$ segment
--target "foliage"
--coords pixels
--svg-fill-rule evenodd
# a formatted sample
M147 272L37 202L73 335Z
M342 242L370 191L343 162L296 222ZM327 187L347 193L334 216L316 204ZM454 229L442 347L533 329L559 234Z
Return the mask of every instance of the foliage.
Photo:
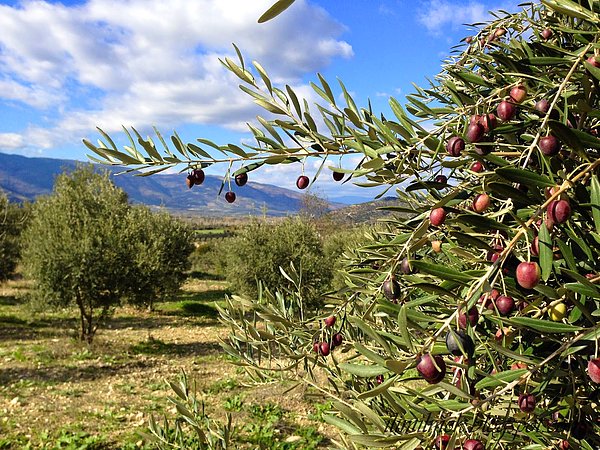
M35 295L45 303L64 306L74 304L79 308L81 323L81 339L91 342L99 324L122 299L149 303L173 291L182 283L188 256L191 251L190 232L187 227L164 214L152 214L147 209L129 206L125 192L112 184L107 173L95 173L92 167L79 167L70 174L63 174L58 177L52 195L37 200L33 206L31 220L24 233L23 263L28 274L35 282Z
M210 417L206 412L203 403L197 399L195 384L189 382L184 372L177 382L168 383L177 397L169 397L169 401L175 406L176 416L172 421L165 417L161 425L153 416L150 422L150 434L142 434L160 449L182 448L209 449L214 450L230 448L249 448L291 450L296 449L315 450L324 439L313 427L293 427L293 435L286 438L281 428L291 428L286 422L287 411L272 403L250 404L247 409L248 416L243 427L235 426L229 412L224 421ZM244 408L240 396L236 396L226 400L227 411L241 412Z
M132 147L121 153L112 143L85 144L106 163L131 165L131 170L159 170L181 162L194 166L244 159L249 163L237 172L256 170L264 164L291 163L310 157L326 159L341 154L360 154L362 159L355 169L343 169L362 185L394 185L406 206L390 208L407 214L373 231L368 244L356 249L347 262L345 286L331 302L330 313L339 318L335 327L323 327L324 315L308 319L301 314L302 294L259 293L258 301L234 296L220 312L233 331L226 349L259 378L284 371L331 396L335 412L325 419L345 432L344 445L409 449L432 446L437 436L449 434L448 448L458 447L471 438L483 442L486 448L579 448L589 450L600 447L597 387L586 371L589 359L598 357L600 294L600 154L600 46L600 3L590 0L544 0L513 14L498 11L491 22L479 26L476 35L464 40L428 88L416 88L405 107L390 98L391 119L358 106L340 81L344 103L321 76L313 88L327 103L316 107L327 130L319 129L307 102L301 102L290 87L276 88L258 62L252 68L227 58L222 63L242 81L241 88L274 118L257 118L263 129L250 126L257 143L244 149L234 145L220 146L199 138L205 149L172 136L176 151L159 154L150 138L138 140L147 156ZM445 338L456 339L461 311L477 308L478 319L464 326L473 343L473 354L452 357ZM541 283L518 281L516 268L523 262L534 262L541 267ZM328 357L314 351L313 343L330 342L335 331L343 334L343 343ZM518 307L506 312L491 300L495 290L515 299ZM428 382L417 370L417 364L433 355L437 358ZM432 226L430 211L443 207L447 218ZM537 405L524 405L520 396L534 396ZM224 157L212 157L205 148L222 152ZM553 313L561 303L567 310L565 315ZM274 12L292 2L278 2Z
M305 193L301 199L301 204L299 212L299 216L307 220L320 219L330 211L330 206L328 202L324 199L315 194L309 193Z
M128 206L126 194L111 183L107 174L94 173L92 167L80 167L69 175L63 174L57 178L52 195L37 200L33 206L31 220L24 233L23 263L28 274L36 282L35 293L47 302L59 305L76 304L80 312L81 324L81 339L91 341L98 326L98 321L103 319L122 296L128 283L128 272L123 269L129 267L130 258L126 239ZM99 317L94 317L99 309Z
M319 293L328 288L332 275L328 259L324 253L321 241L313 225L301 219L289 218L275 224L255 221L246 226L233 238L228 241L225 250L226 277L233 291L251 297L257 296L257 284L260 280L266 290L286 292L295 288L281 271L290 272L292 266L302 273L302 294L306 303L313 306L319 304Z
M131 247L130 252L133 262L132 266L133 272L129 276L131 283L128 296L128 300L134 303L147 305L151 310L155 301L162 300L176 292L184 281L190 265L189 257L194 248L191 228L181 221L174 218L165 212L159 213L153 213L147 207L135 206L130 209L128 216L128 234L127 241Z
M107 448L109 445L106 439L103 435L98 435L94 436L84 432L78 431L60 430L58 434L53 435L45 431L34 437L42 442L38 446L34 445L31 441L31 437L17 440L0 438L0 449L4 449L19 448L25 450L37 449L54 450L98 450ZM132 448L130 445L123 448Z
M345 281L344 269L348 263L347 252L352 250L365 243L366 239L365 234L369 232L367 227L359 226L351 228L337 225L336 229L332 229L330 224L322 231L323 239L323 250L328 259L330 266L333 270L332 286L336 290L342 289L345 285Z
M20 207L15 204L9 202L6 194L0 193L0 281L5 280L15 271L18 263L20 251L20 244L19 237L26 218L26 211L25 207Z
M224 278L227 263L225 251L229 237L212 238L196 241L194 249L190 256L191 271L193 276L198 277L208 277L212 279L220 279Z
M169 401L175 406L178 415L173 425L165 416L163 424L158 423L153 416L150 421L150 434L146 436L156 443L157 448L161 449L182 448L211 449L217 450L231 448L234 437L235 428L232 426L231 415L227 413L227 423L223 423L208 416L205 412L203 403L199 402L195 394L195 386L190 386L184 372L178 382L168 382L177 397L169 397Z

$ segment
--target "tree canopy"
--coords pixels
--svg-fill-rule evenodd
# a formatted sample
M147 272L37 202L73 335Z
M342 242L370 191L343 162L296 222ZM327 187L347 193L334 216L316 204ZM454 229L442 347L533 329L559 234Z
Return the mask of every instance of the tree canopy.
M81 166L72 172L59 175L56 180L53 193L36 201L32 209L31 219L23 234L24 245L22 258L26 271L35 283L34 294L48 304L61 305L76 305L79 310L81 323L80 338L91 342L100 323L121 300L128 299L135 302L151 305L154 300L177 289L183 280L183 273L187 269L188 257L193 247L190 229L169 216L151 214L147 209L129 206L126 193L111 182L108 173L98 173L90 166Z

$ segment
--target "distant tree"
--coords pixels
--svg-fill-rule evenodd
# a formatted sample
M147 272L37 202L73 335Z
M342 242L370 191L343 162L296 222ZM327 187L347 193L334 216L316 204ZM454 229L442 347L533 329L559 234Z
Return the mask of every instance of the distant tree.
M20 245L19 236L24 223L26 214L24 208L10 202L5 194L0 193L0 281L5 280L13 274L17 266L20 252Z
M307 304L314 305L318 303L318 293L331 286L332 272L329 261L323 250L322 242L314 226L300 218L289 218L277 224L272 224L256 221L247 226L235 237L231 239L226 247L226 277L233 291L250 296L257 296L258 281L262 282L263 286L270 291L296 290L291 282L282 275L280 267L286 272L291 270L291 263L301 275L301 289Z
M128 218L129 242L132 246L131 253L134 264L130 267L133 271L129 280L130 286L129 300L133 303L146 305L149 309L153 309L154 303L177 291L186 277L186 272L190 266L190 255L194 249L192 238L193 230L182 221L174 218L165 212L155 214L146 207L140 206L131 207Z
M308 219L318 219L326 215L330 210L330 206L329 202L325 199L315 194L311 193L307 193L302 196L301 200L301 204L299 214L302 217Z

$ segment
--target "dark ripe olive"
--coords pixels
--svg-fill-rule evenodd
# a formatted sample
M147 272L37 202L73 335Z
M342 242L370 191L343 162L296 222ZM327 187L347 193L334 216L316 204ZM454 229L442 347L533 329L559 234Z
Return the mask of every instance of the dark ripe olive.
M484 134L484 128L481 124L477 123L468 126L467 132L466 135L468 141L472 143L475 143L480 142Z
M457 136L453 136L447 141L446 149L449 154L454 157L458 157L465 148L465 143L462 138Z
M225 194L225 198L228 203L231 203L235 202L236 198L236 194L234 192L230 191L229 191Z
M240 187L244 186L247 182L248 181L248 177L247 173L242 173L235 176L235 181L236 185Z
M298 189L306 189L308 186L310 182L309 178L307 176L303 175L302 175L300 176L299 176L296 182L296 185Z
M401 288L399 284L393 276L384 282L382 289L384 294L387 299L393 301L397 301L401 294Z
M553 135L543 137L539 139L539 147L543 154L547 156L552 156L556 155L560 151L561 145L560 141Z
M508 101L504 100L498 106L496 111L498 118L503 121L509 121L515 116L516 112L516 106L512 103Z
M532 394L525 393L519 395L518 400L518 405L521 411L528 413L533 412L535 408L537 402L536 397Z
M549 219L554 223L562 224L568 220L571 214L571 208L569 202L566 200L554 200L548 205L547 210L547 214Z
M438 355L434 356L426 354L419 357L416 366L417 370L426 381L431 384L439 383L444 378L446 371L446 366L442 357Z
M472 358L475 348L474 343L471 337L463 330L458 330L456 331L448 331L445 341L449 352L455 356L459 356L464 355L468 358Z
M196 185L200 185L203 183L205 179L205 175L203 170L201 169L195 169L192 171L192 175L194 179L194 184Z

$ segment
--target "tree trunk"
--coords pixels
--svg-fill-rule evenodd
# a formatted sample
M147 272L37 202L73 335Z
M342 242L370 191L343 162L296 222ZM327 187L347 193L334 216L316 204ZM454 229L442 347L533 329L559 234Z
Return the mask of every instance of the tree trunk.
M78 289L76 292L76 302L78 306L80 311L81 327L80 340L91 344L95 331L93 325L93 310L91 307L89 313L87 313L81 294Z
M80 334L80 339L81 341L85 341L86 330L85 321L85 311L82 298L80 293L78 289L76 291L76 303L79 308L80 312L81 329Z
M87 321L87 325L86 342L90 345L92 341L95 333L95 330L93 326L93 321L92 310L90 310L90 314L86 317Z

